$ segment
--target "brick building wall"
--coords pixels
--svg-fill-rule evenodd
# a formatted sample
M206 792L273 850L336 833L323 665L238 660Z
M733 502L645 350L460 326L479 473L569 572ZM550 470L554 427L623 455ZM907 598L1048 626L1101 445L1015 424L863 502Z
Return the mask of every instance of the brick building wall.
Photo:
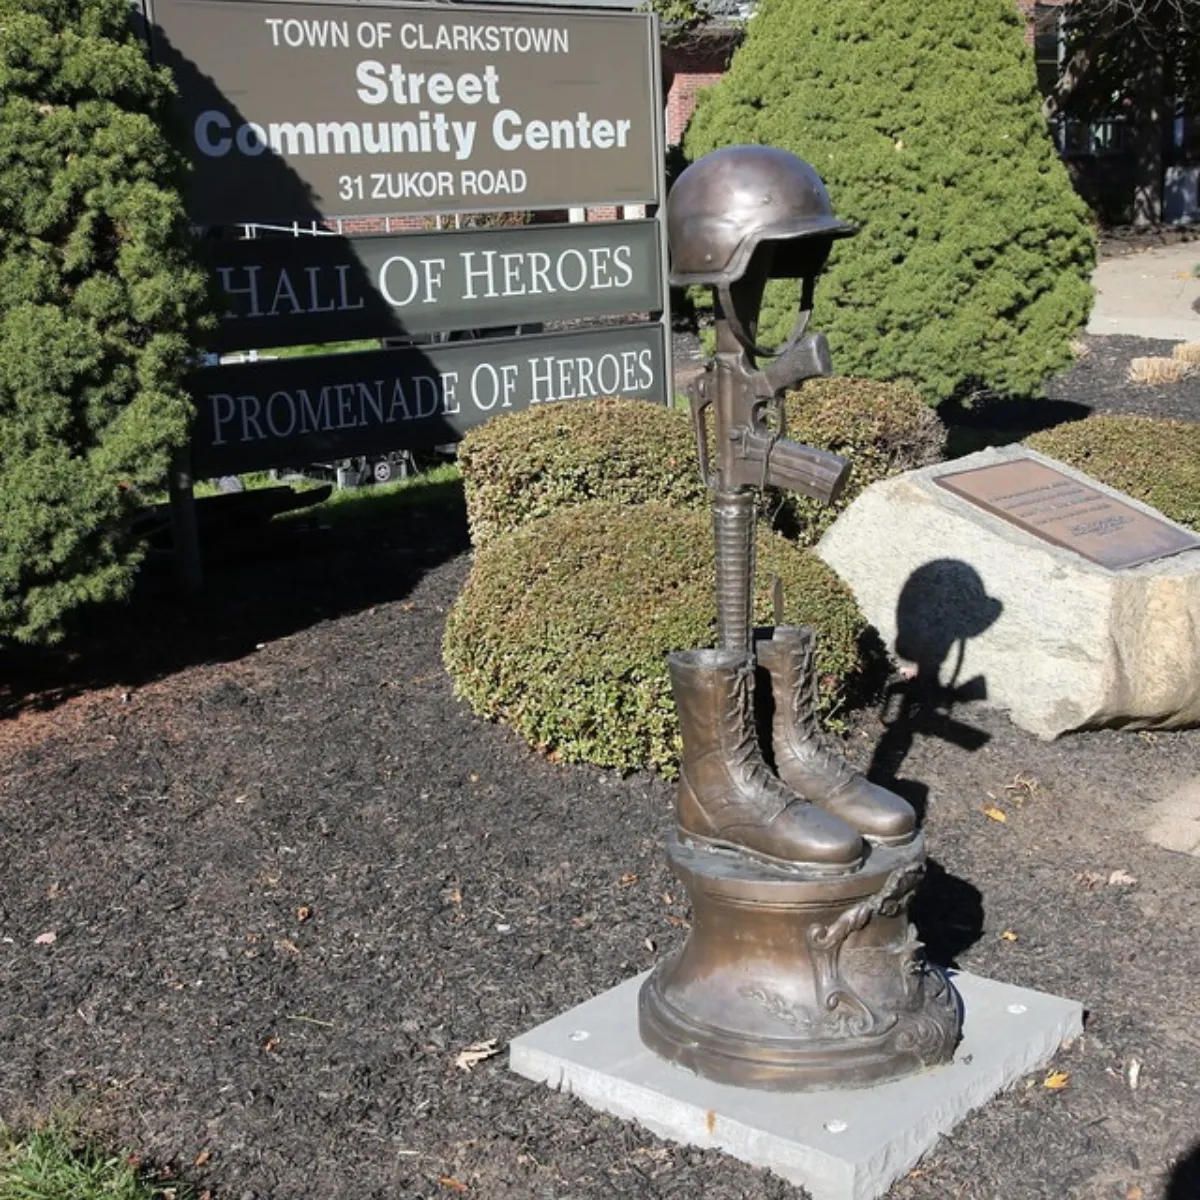
M723 70L701 71L681 71L673 78L668 92L665 119L667 144L672 146L680 143L696 106L699 91L716 83L722 78Z

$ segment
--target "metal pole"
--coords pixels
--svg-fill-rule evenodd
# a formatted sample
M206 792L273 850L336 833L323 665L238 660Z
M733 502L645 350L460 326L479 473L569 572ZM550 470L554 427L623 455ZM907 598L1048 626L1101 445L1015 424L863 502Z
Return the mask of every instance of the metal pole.
M202 570L189 449L183 448L174 454L169 474L169 490L172 532L177 582L184 595L190 597L198 592L202 584Z

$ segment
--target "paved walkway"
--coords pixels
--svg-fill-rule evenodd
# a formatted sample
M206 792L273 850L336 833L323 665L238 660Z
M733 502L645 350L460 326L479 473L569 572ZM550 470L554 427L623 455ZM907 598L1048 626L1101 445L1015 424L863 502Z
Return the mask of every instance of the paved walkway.
M1097 294L1087 333L1098 335L1122 335L1169 340L1200 341L1200 278L1193 273L1200 260L1200 242L1191 242L1105 260L1098 265L1094 277Z

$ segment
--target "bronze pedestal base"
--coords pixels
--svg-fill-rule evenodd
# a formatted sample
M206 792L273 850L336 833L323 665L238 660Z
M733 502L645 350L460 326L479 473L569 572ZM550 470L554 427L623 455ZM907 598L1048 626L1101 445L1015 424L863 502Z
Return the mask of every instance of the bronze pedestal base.
M894 1078L950 1060L961 1030L961 1003L944 973L924 963L906 908L925 868L923 838L899 848L872 848L861 870L838 876L775 871L734 854L720 854L690 845L675 832L668 838L668 860L693 900L693 926L685 946L658 964L639 996L639 1030L643 1042L658 1054L709 1079L758 1089L796 1091L862 1086Z

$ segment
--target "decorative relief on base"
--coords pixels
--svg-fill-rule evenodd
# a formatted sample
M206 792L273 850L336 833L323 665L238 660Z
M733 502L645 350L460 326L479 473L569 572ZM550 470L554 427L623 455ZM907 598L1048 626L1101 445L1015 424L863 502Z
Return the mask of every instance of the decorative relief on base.
M638 1021L643 1041L662 1056L718 1081L776 1090L805 1090L865 1086L950 1060L962 1029L959 999L944 972L924 962L922 946L906 914L924 871L923 842L896 849L873 849L861 870L844 876L799 878L704 852L673 838L667 846L672 866L693 899L693 924L686 946L662 962L642 988Z

